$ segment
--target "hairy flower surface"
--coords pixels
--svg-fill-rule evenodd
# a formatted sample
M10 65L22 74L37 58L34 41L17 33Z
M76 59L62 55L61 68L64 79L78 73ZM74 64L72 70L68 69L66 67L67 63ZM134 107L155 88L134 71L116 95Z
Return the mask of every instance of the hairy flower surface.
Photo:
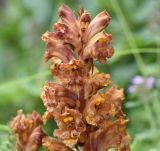
M16 138L16 145L17 151L38 151L41 146L42 142L42 138L46 135L42 132L42 120L40 116L39 116L37 112L34 112L30 115L25 116L22 112L21 109L19 112L18 110L18 115L11 121L10 126Z
M58 83L46 82L43 88L42 97L43 102L46 108L46 112L43 116L43 121L46 122L52 117L57 123L58 129L55 130L53 134L59 140L50 140L47 136L43 141L43 145L50 151L54 150L59 151L70 151L72 147L76 147L80 146L85 151L105 151L111 148L115 148L119 151L130 151L129 145L130 141L130 137L125 130L127 122L125 115L121 110L122 102L124 99L123 90L114 85L109 74L99 73L98 69L93 65L93 61L97 60L101 63L106 63L107 59L112 57L114 50L110 45L112 41L112 34L105 33L104 29L109 23L110 17L106 11L104 11L99 14L92 20L90 14L85 10L81 8L77 18L72 12L68 6L62 5L59 9L59 16L60 18L57 23L53 26L54 30L53 32L47 32L42 36L42 40L45 42L47 50L45 54L45 61L51 60L51 73L56 79ZM106 87L106 92L104 93L100 92L101 89Z

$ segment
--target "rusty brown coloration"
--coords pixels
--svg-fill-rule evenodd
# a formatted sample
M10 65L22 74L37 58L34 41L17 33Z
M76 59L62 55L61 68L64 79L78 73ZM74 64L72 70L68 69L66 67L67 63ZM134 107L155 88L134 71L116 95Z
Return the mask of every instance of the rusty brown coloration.
M71 151L80 148L84 151L106 151L113 147L118 151L130 151L130 138L126 131L127 119L121 108L124 97L123 90L118 88L112 81L109 74L99 73L98 69L94 66L93 61L97 60L101 63L106 63L108 59L112 57L114 50L110 45L112 41L112 35L107 33L104 31L110 20L110 17L106 11L101 12L92 20L90 15L86 10L82 9L78 12L78 17L75 16L67 5L62 5L59 9L59 21L53 26L54 32L47 32L43 34L42 39L46 43L45 61L51 61L51 72L57 81L57 83L50 82L46 82L43 88L41 97L43 101L46 111L42 117L42 119L35 113L26 117L20 112L16 118L14 118L11 124L11 128L17 137L17 145L19 149L18 151L27 151L23 148L29 147L31 151L36 151L42 143L45 148L49 151ZM42 120L44 124L50 119L55 120L57 123L58 128L53 132L54 138L53 140L47 136L42 137L43 133L41 130ZM105 94L101 91L105 87Z
M110 17L106 11L104 11L99 14L92 20L88 12L82 8L77 19L68 6L62 5L59 9L59 21L54 26L54 32L47 32L42 36L42 40L46 43L47 50L45 54L45 60L47 61L50 59L52 63L51 68L52 75L57 79L58 83L45 82L46 83L43 89L42 96L43 101L46 108L46 112L43 117L43 119L46 123L49 118L55 119L59 128L53 133L57 138L66 145L71 147L80 146L84 147L83 151L104 151L113 147L121 151L129 151L129 145L130 139L128 135L125 131L127 121L124 114L121 109L122 102L124 98L123 91L122 89L118 89L113 83L109 74L99 73L97 68L93 67L93 62L95 59L102 63L106 63L107 59L113 57L114 49L109 46L112 40L112 35L104 32L105 27L109 24ZM107 87L106 94L98 91L105 87Z
M42 120L38 113L34 111L31 115L29 115L25 116L21 110L19 112L18 110L18 115L11 121L10 126L16 138L16 151L38 151L42 144L42 139L45 135L42 130Z

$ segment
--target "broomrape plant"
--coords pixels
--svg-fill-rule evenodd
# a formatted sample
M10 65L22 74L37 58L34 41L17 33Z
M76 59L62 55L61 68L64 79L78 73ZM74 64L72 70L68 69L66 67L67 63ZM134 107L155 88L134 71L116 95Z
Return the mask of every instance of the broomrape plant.
M22 111L19 111L17 116L12 120L10 126L16 137L16 143L17 151L37 151L42 145L49 151L71 151L75 150L92 151L105 151L114 148L118 151L130 151L129 142L130 144L130 138L126 131L127 120L121 108L124 97L123 90L117 88L117 86L113 83L109 74L99 73L97 68L92 64L95 59L102 63L106 63L107 59L113 57L114 49L109 46L112 40L112 35L104 32L105 27L107 26L110 20L110 17L106 11L100 12L92 21L89 13L85 10L81 8L77 19L68 6L62 5L59 9L59 16L60 18L54 26L54 32L47 32L42 36L42 40L45 42L47 50L45 53L45 61L51 60L51 74L57 79L58 83L46 82L43 88L42 95L41 95L46 111L42 117L35 112L30 115L25 116ZM51 138L44 133L41 126L46 123L49 119L53 119L56 121L58 128L53 132L54 138ZM100 90L106 87L106 92L103 94Z

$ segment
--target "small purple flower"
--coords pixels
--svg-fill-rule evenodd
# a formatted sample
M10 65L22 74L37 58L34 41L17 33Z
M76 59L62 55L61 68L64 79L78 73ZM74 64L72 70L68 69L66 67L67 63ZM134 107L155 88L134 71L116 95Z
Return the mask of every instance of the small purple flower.
M134 77L131 81L132 84L135 85L140 85L144 83L145 81L145 79L141 76L138 75Z
M146 82L147 87L151 89L152 88L156 85L155 84L156 81L154 77L149 77Z
M133 94L131 93L135 93L136 89L135 86L131 85L132 86L129 86L127 91L129 92L127 93Z

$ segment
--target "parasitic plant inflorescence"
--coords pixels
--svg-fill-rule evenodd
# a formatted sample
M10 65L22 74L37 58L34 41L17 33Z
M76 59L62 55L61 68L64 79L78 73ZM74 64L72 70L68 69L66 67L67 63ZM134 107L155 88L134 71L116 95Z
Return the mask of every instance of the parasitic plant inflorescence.
M50 119L54 119L56 122L58 127L53 134L55 138L52 139L42 132L41 132L39 144L41 144L46 147L48 151L72 151L73 148L80 149L84 151L105 151L111 148L115 148L119 151L130 151L129 142L130 144L130 138L126 131L127 120L121 108L124 97L123 90L117 88L117 86L113 83L109 74L99 73L98 69L94 66L93 62L95 59L102 63L106 63L107 59L112 57L114 50L110 45L113 35L105 33L104 29L108 24L110 20L110 17L106 11L100 12L92 21L89 13L85 9L80 9L77 19L68 6L62 5L59 9L59 16L60 18L54 26L54 31L45 33L42 38L46 45L45 61L51 60L51 73L56 79L58 83L46 82L43 88L42 94L41 96L46 110L37 126L32 127L32 132L36 131L37 128L40 131L39 125L41 125L41 120L45 123ZM30 123L34 122L34 115L39 116L35 113L32 114L33 118L30 122L30 116L25 118L20 111L18 116L12 122L11 127L18 138L18 143L24 143L20 140L24 137L20 130L23 125L29 127ZM16 121L18 124L18 118L20 121L16 131L15 129ZM38 146L33 149L29 149L32 151L38 150ZM106 92L99 91L103 88L106 88ZM29 134L25 134L25 139L27 140ZM25 133L29 128L24 130ZM20 148L18 151L22 151Z

